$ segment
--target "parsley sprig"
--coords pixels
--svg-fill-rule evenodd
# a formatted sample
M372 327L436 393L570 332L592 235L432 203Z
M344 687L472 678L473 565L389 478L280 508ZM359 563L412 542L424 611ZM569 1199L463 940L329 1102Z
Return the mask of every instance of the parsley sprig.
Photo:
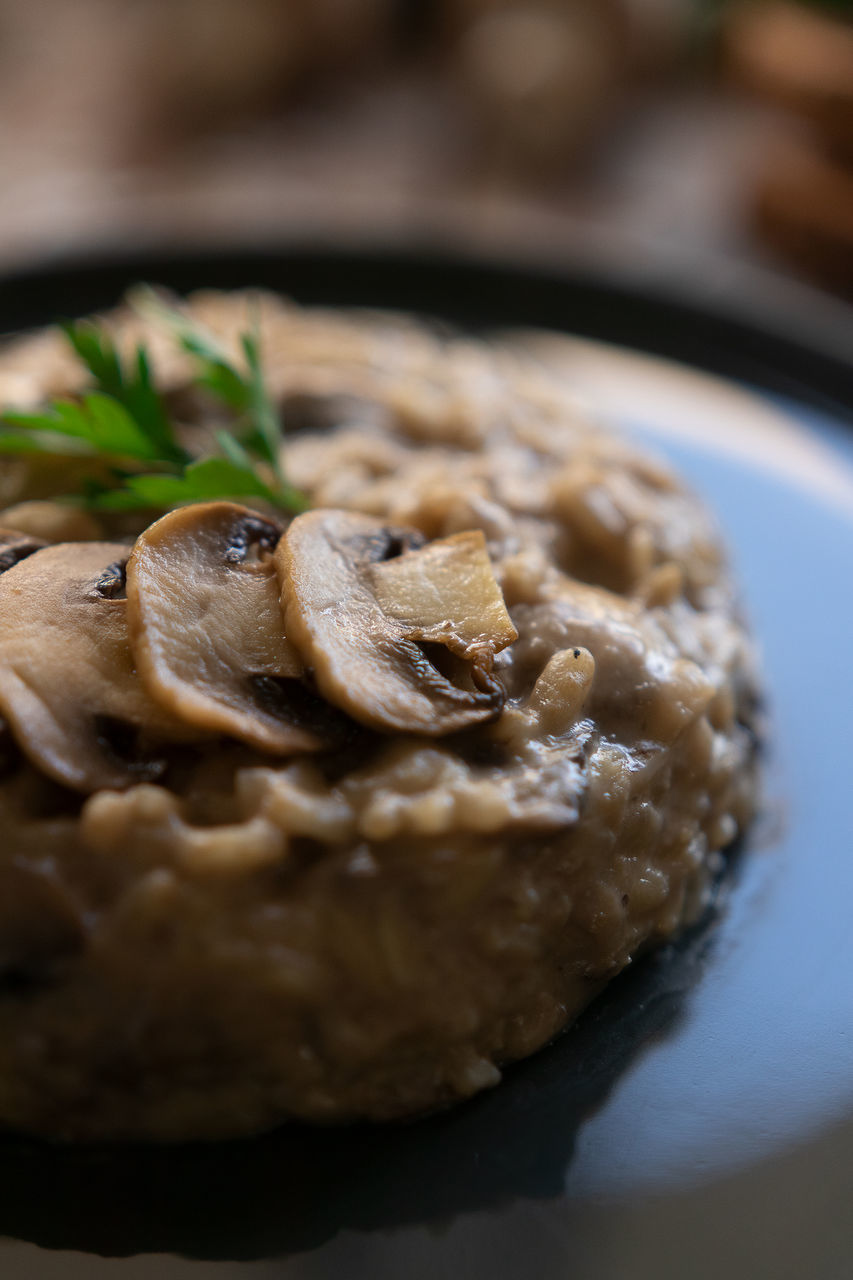
M230 415L229 429L220 428L211 434L211 456L195 457L181 443L162 397L153 382L148 351L140 343L130 360L124 361L106 330L87 320L61 325L65 338L90 375L93 388L76 400L56 400L42 413L4 411L0 428L0 454L70 455L99 461L105 479L87 480L83 500L90 508L109 512L170 507L219 498L255 498L292 513L305 509L305 498L287 482L282 463L283 427L263 375L257 323L240 337L244 368L231 360L212 337L150 288L137 289L132 301L137 310L165 328L197 368L193 384L205 390Z

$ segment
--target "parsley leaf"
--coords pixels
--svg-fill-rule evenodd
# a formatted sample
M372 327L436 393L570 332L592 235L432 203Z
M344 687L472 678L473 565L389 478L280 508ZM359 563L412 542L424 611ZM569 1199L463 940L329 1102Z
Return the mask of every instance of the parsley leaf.
M187 453L177 444L173 428L160 395L152 383L148 354L142 346L137 347L133 362L125 370L109 335L89 321L62 324L61 328L72 349L89 371L99 392L112 399L123 408L148 438L156 452L148 455L176 462L187 462Z
M249 331L241 335L240 344L246 367L244 372L224 352L215 339L149 286L140 286L132 295L132 304L139 314L161 324L172 333L181 348L197 362L198 372L195 382L238 415L234 433L273 468L279 481L283 483L280 462L283 439L283 429L279 414L264 379L260 351L259 324L256 317Z
M98 392L84 396L80 404L69 401L55 401L47 413L33 414L9 412L4 415L4 421L12 426L50 434L71 437L89 447L81 450L95 456L106 456L153 460L160 456L160 449L116 399ZM0 452L6 440L0 434Z
M268 461L278 470L282 436L279 416L272 402L263 377L257 331L243 334L241 341L249 372L248 392L250 413L256 446L265 453Z
M182 504L226 497L259 497L271 503L276 504L276 494L257 475L252 469L238 466L225 458L212 457L190 464L181 476L159 475L139 475L126 477L123 489L107 490L93 496L89 504L99 510L121 510L148 509L156 507L170 508Z
M107 332L88 320L60 326L74 353L87 369L95 387L78 400L57 400L41 413L5 411L0 428L0 454L73 454L106 462L110 482L84 480L84 503L95 510L110 511L169 508L186 503L223 498L254 497L293 513L306 509L306 498L286 482L281 460L283 435L279 416L263 376L257 328L241 336L245 370L237 367L206 333L147 286L137 290L133 301L138 310L166 328L199 368L193 384L204 389L234 415L233 430L216 430L214 437L222 456L194 458L181 446L163 400L153 381L149 357L143 345L137 347L132 360L125 364Z

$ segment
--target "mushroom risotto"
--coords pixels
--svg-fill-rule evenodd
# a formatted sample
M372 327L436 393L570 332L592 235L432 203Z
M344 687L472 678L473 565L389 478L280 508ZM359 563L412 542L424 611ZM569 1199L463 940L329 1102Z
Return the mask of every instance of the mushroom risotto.
M0 1088L0 1123L58 1138L175 1140L251 1133L293 1116L323 1121L411 1116L498 1083L503 1065L547 1043L639 952L673 936L702 913L724 849L744 830L755 810L756 692L751 653L714 527L669 468L581 415L562 379L511 347L442 334L401 316L307 311L269 297L197 295L182 312L239 363L241 333L256 322L267 387L285 426L287 480L307 501L287 516L254 488L144 513L56 500L70 479L87 493L103 464L80 453L18 452L0 466ZM244 447L223 440L224 403L193 375L191 343L179 348L154 318L123 309L105 320L120 353L144 342L157 388L183 446L200 454L219 443L239 465ZM14 341L0 357L2 403L36 411L48 401L96 409L85 371L53 331Z

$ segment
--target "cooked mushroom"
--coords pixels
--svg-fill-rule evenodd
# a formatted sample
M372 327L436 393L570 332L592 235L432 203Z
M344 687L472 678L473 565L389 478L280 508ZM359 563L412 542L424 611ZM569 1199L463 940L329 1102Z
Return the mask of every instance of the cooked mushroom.
M4 573L20 561L26 558L46 544L40 539L26 535L13 528L0 528L0 574Z
M233 736L265 751L284 754L317 749L323 742L305 723L305 690L299 681L303 669L300 657L286 639L272 554L281 529L244 507L226 502L210 502L173 511L148 528L136 542L127 567L128 620L132 648L143 683L159 703L189 723Z
M504 701L504 689L491 673L494 654L517 638L490 566L482 533L464 533L416 550L421 537L409 531L390 528L364 515L336 510L317 510L295 518L276 550L287 635L312 671L322 695L361 722L376 728L439 736L496 716Z
M46 775L65 785L88 793L102 787L121 787L162 772L163 762L146 756L148 745L187 736L186 730L148 697L135 672L127 639L126 602L121 596L126 546L112 543L79 543L44 547L0 575L0 710L22 752Z
M461 657L473 659L482 651L485 666L495 653L513 642L517 637L492 569L483 532L475 529L435 541L414 554L400 555L373 567L372 580L377 601L385 614L407 625L412 637L422 643L432 642L444 644Z

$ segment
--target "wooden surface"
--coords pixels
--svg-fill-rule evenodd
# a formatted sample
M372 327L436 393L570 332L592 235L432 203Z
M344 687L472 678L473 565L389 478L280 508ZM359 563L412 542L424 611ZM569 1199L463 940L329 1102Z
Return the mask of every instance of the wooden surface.
M93 117L81 134L85 105L78 102L74 128L66 127L56 106L28 120L19 108L20 128L6 112L0 128L0 270L48 259L140 247L240 245L309 239L450 244L492 255L596 268L672 288L736 299L815 318L829 332L853 332L850 311L793 273L753 233L750 210L756 165L780 131L779 117L745 98L698 85L637 93L624 105L604 141L572 177L525 187L500 176L461 133L452 102L412 74L372 87L352 88L344 102L325 99L208 137L190 138L153 156L116 159Z

